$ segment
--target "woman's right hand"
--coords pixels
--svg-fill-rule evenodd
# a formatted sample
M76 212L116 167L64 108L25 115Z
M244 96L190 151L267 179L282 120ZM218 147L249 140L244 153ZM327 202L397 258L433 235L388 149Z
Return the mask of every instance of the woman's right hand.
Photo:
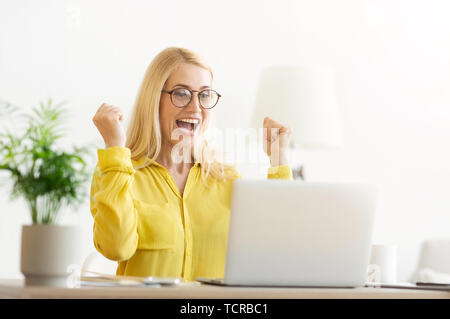
M123 126L123 122L124 118L122 111L117 107L103 103L97 111L93 118L93 121L103 138L106 145L106 147L119 146L125 146L126 142L126 135L125 130Z

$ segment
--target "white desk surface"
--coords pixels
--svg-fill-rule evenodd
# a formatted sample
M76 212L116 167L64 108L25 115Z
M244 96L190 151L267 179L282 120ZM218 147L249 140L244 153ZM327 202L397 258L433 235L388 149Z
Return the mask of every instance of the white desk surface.
M0 298L30 298L51 299L80 298L84 299L95 298L112 298L116 299L125 298L139 299L143 298L152 299L164 298L173 299L400 299L450 299L450 291L433 291L402 289L372 288L304 288L252 287L224 287L208 285L202 285L198 283L186 284L176 287L164 287L160 288L144 287L92 287L70 288L42 287L24 287L23 280L17 279L2 279L0 283Z

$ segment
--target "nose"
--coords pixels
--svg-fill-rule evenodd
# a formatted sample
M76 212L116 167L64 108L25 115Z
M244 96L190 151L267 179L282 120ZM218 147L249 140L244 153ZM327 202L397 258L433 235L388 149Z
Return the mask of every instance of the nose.
M187 106L185 108L190 111L194 113L200 113L202 110L200 103L199 104L198 92L194 92L191 100Z

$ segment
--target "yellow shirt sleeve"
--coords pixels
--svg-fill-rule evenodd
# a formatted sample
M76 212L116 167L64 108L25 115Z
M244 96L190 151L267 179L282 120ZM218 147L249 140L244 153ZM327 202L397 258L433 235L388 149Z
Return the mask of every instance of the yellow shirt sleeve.
M123 147L112 147L105 149L100 149L97 151L98 157L98 162L92 179L91 188L90 207L94 222L93 236L95 248L107 258L116 261L126 260L133 256L137 248L138 243L137 222L136 212L130 190L134 177L135 171L131 162L131 154L130 149Z
M289 180L293 180L293 177L291 167L288 165L280 165L282 166L270 167L269 166L267 178L270 179L278 179Z

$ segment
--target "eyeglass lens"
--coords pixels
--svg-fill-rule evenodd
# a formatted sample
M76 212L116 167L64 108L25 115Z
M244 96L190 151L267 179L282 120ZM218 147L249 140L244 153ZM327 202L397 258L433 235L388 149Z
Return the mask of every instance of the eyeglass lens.
M183 107L189 104L191 100L192 96L191 92L189 90L182 88L176 89L172 92L171 96L173 104L178 107ZM198 93L198 98L200 103L202 107L206 108L210 108L214 107L217 102L219 97L216 91L210 90L204 90Z

